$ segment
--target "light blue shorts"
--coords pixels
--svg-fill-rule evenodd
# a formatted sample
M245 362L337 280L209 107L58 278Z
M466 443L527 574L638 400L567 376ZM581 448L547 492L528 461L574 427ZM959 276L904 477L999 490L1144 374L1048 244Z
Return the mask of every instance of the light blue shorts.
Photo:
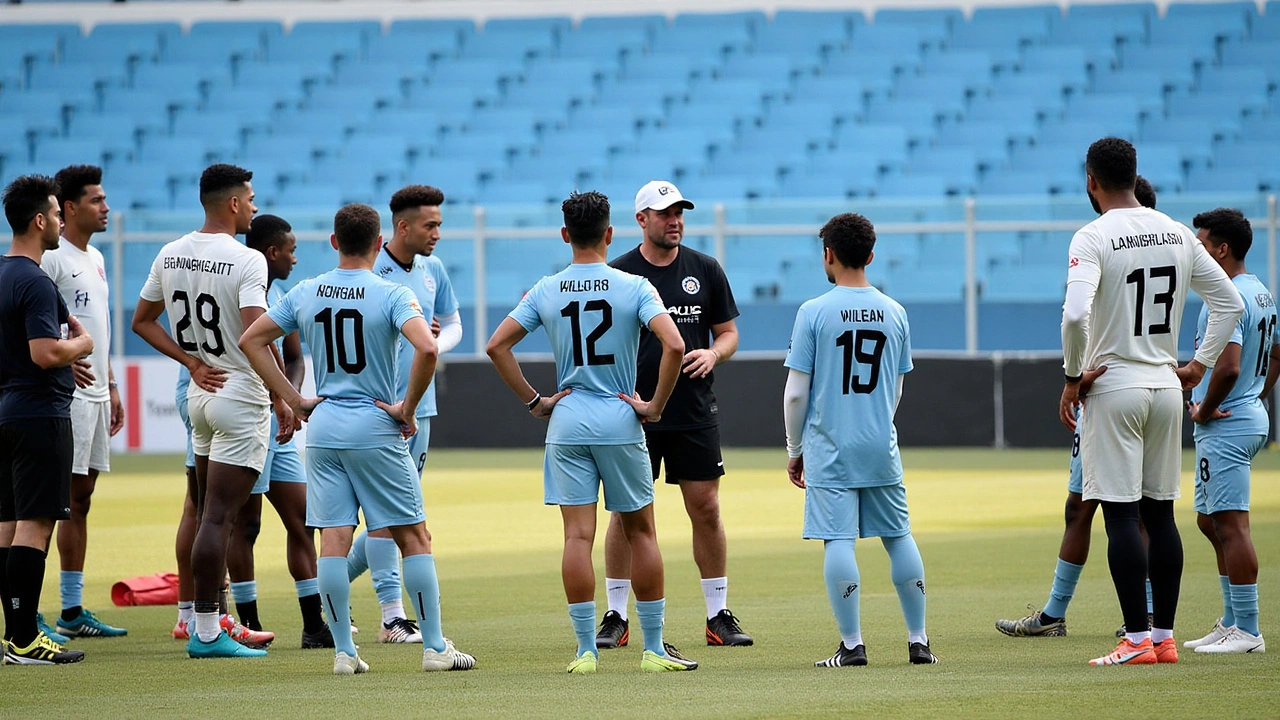
M1196 512L1208 515L1225 511L1248 511L1250 503L1250 479L1251 461L1266 444L1268 438L1263 435L1247 436L1217 436L1204 438L1196 442L1194 505Z
M353 527L359 524L358 511L363 511L366 526L369 531L390 527L415 525L425 521L425 516L421 486L405 445L401 443L393 446L351 449L340 449L308 447L305 458L307 473L307 525L311 527Z
M598 502L602 484L606 509L611 512L634 512L652 503L654 499L654 488L648 451L644 442L624 445L565 445L547 444L544 457L544 502L548 505L579 506Z
M188 411L188 399L185 392L180 392L175 394L175 398L177 410L186 430L186 450L185 467L190 468L195 468L195 458L192 440L192 426Z
M900 483L892 485L856 488L807 487L805 494L805 511L803 539L846 540L872 537L893 538L905 536L911 532L906 496L905 484Z
M430 417L417 418L418 432L408 440L408 447L410 456L414 463L420 477L425 467L428 450L430 434Z
M1080 435L1077 427L1077 431L1073 436L1070 464L1070 474L1068 486L1068 493L1083 494L1083 475L1082 462L1080 448Z
M265 494L269 489L271 482L282 482L305 483L306 477L298 448L292 441L285 445L278 445L275 441L279 425L274 413L272 411L269 446L264 466L250 494Z

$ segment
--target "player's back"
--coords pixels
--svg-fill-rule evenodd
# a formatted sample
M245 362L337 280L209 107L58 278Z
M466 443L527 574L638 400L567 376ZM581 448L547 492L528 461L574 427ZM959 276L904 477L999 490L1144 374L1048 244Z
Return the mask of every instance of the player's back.
M267 389L237 345L244 329L240 308L253 306L266 308L267 271L264 255L241 244L229 235L194 232L165 245L154 262L141 296L148 301L164 301L173 338L184 351L199 358L205 365L225 371L227 375L224 387L218 391L217 396L258 404L270 403ZM193 383L189 390L193 394L206 392Z
M308 446L334 448L370 447L402 440L398 424L374 404L374 400L397 403L397 357L394 351L404 323L423 314L409 289L380 279L368 270L336 269L299 283L268 313L287 334L297 328L312 357L317 396L325 398L311 416L307 439Z
M1231 340L1241 345L1239 375L1234 385L1219 406L1222 411L1230 411L1231 416L1195 426L1195 437L1268 434L1269 422L1265 406L1259 397L1264 387L1270 360L1270 353L1276 334L1277 314L1273 297L1264 284L1253 274L1241 274L1231 278L1244 303L1244 311ZM1192 392L1192 402L1203 401L1212 377L1211 369ZM1205 333L1208 317L1208 308L1201 309L1196 339L1197 348Z

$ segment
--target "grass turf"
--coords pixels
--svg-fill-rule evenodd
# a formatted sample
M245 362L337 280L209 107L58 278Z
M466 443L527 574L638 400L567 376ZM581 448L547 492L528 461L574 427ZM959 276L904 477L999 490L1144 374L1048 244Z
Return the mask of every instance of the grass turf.
M803 494L786 482L781 451L729 451L721 501L730 544L730 606L758 641L754 648L707 648L703 643L703 602L689 548L690 530L675 488L658 488L658 528L667 568L667 639L703 664L696 673L652 676L639 672L640 630L628 648L602 653L600 673L589 678L564 675L574 647L559 579L560 522L554 509L541 507L541 460L538 451L433 451L424 490L441 579L445 632L480 662L471 673L420 674L420 646L380 646L374 640L379 614L366 575L352 588L358 643L373 672L354 678L332 677L330 651L299 651L300 622L292 581L284 567L283 532L268 509L257 553L260 616L279 637L267 659L193 662L168 635L176 615L172 608L111 608L108 589L119 578L172 569L172 539L182 488L179 458L115 458L116 472L100 480L93 507L85 602L108 622L130 628L128 638L73 640L88 656L82 664L57 668L0 667L0 716L81 715L128 718L221 716L243 712L269 717L427 716L546 717L605 713L611 716L821 717L864 713L882 717L1077 717L1102 714L1122 703L1167 717L1199 717L1217 703L1237 717L1275 716L1280 694L1280 657L1271 655L1208 657L1185 651L1178 666L1091 668L1086 661L1111 649L1120 617L1105 564L1105 538L1097 521L1093 557L1084 572L1068 617L1068 638L1012 639L993 630L996 617L1017 617L1046 600L1060 536L1066 473L1065 452L909 449L904 452L913 522L929 581L929 633L942 665L916 668L907 664L905 632L884 553L875 539L859 544L868 668L815 669L812 663L831 654L838 640L822 586L820 543L799 540ZM1275 638L1280 606L1280 454L1267 450L1255 465L1252 522L1260 563L1261 627ZM1211 549L1194 528L1188 471L1178 515L1187 557L1177 634L1179 642L1204 634L1222 609ZM58 605L56 552L50 559L42 604L51 620ZM603 513L595 566L602 577Z

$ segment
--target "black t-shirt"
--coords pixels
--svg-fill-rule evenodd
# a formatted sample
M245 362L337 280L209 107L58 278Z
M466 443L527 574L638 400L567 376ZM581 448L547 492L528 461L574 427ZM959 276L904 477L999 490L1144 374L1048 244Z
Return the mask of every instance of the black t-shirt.
M48 417L69 418L71 401L75 386L71 367L44 370L31 359L29 340L43 338L62 339L62 329L68 320L68 310L55 284L36 262L24 256L2 256L0 260L0 422L26 418Z
M682 246L673 262L665 267L656 266L648 262L636 248L609 263L617 269L647 278L653 284L676 323L685 342L685 352L709 348L713 341L711 327L735 319L739 314L729 283L720 265L713 257ZM645 425L646 430L684 430L711 427L718 424L718 410L713 389L714 372L695 380L682 372L659 423ZM656 387L662 348L660 341L645 328L641 333L638 356L637 390L643 398L651 398Z

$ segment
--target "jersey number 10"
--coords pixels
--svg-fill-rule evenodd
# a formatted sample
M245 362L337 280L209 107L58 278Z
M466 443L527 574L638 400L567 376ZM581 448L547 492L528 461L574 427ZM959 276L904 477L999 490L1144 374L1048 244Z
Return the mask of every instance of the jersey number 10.
M861 329L856 331L847 330L836 339L836 345L843 349L842 394L869 394L875 390L879 382L884 348L887 340L886 334L878 330ZM869 378L864 381L861 376L853 374L855 361L859 364L865 364L870 366ZM872 344L869 352L862 348L867 341Z
M367 366L363 330L363 315L355 308L346 308L335 312L329 307L315 315L314 320L323 328L326 371L332 373L336 371L335 364L348 374L352 375L359 374ZM354 359L349 358L346 328L348 321L351 326L351 333L354 338Z

